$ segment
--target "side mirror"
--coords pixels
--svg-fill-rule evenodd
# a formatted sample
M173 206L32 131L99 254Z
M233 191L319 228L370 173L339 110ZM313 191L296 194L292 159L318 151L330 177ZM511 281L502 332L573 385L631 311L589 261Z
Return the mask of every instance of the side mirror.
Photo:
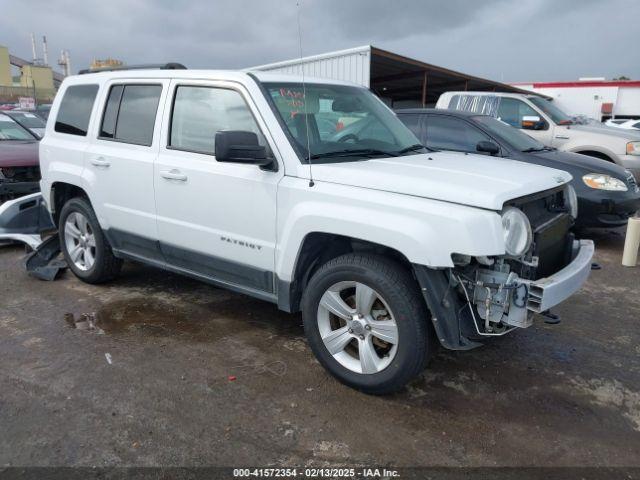
M215 136L215 156L217 161L222 162L241 163L265 166L272 164L273 160L267 157L266 148L259 144L257 135L253 132L247 131L222 130L217 132Z
M545 123L539 116L523 116L521 123L521 128L529 130L539 130L544 129Z
M476 151L484 153L487 153L491 155L495 155L499 153L500 150L498 146L494 142L488 141L481 141L477 143L476 147Z

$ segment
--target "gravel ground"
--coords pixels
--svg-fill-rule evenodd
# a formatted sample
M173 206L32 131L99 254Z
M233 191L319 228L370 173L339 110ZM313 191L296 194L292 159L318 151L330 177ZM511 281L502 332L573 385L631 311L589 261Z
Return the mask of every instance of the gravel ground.
M563 317L559 325L546 325L538 318L533 326L469 352L440 352L423 375L400 394L383 398L366 396L335 382L314 359L303 337L300 316L278 312L276 306L129 262L120 279L106 286L87 286L68 273L53 283L28 278L22 266L23 249L14 245L0 248L0 466L314 465L475 466L640 466L640 270L620 267L624 232L593 233L602 270L593 271L587 286L555 311ZM79 329L69 326L85 314L95 321L96 328Z

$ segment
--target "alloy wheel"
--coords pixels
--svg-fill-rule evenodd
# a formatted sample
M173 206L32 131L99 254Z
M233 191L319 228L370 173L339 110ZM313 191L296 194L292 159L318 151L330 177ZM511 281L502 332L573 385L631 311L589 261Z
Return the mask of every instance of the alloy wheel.
M64 227L64 235L67 253L77 269L84 271L91 269L95 262L96 248L95 236L87 218L80 212L74 211L68 215Z
M384 298L375 290L361 282L343 281L335 284L325 291L319 302L317 317L319 332L325 346L333 358L346 368L354 372L364 374L375 374L385 369L396 355L399 339L397 324L393 314Z

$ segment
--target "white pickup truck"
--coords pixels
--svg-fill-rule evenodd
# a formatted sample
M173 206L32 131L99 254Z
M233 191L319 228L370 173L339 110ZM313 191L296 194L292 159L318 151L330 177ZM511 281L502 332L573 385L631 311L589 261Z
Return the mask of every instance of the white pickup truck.
M263 73L158 69L94 72L66 78L55 99L40 150L43 196L58 227L63 253L73 273L86 282L97 283L115 278L124 259L133 259L276 303L285 312L301 312L308 341L319 362L341 381L364 392L381 394L395 391L421 372L438 343L449 349L471 349L489 338L531 325L533 313L547 310L573 294L588 277L594 248L591 241L575 240L569 229L576 214L576 198L565 172L503 159L427 150L387 107L368 90L348 83ZM369 125L359 136L337 136L346 122L368 121Z
M632 172L636 179L640 183L640 131L617 129L600 124L580 124L560 109L551 101L537 95L495 92L473 92L459 91L442 93L437 102L436 108L469 111L493 116L516 128L523 129L531 136L547 146L557 148L558 150L583 154L613 162Z

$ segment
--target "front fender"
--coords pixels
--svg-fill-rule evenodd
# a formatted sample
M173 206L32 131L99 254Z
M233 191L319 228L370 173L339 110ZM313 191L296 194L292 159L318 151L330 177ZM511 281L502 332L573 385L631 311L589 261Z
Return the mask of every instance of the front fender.
M505 254L500 217L496 212L434 200L387 192L316 181L315 187L309 187L306 180L286 176L278 187L278 245L276 251L276 272L280 280L292 281L298 254L306 236L314 232L334 234L379 244L397 250L412 263L436 268L453 266L450 254L457 253L475 256Z
M577 145L575 144L566 146L566 151L574 153L587 152L596 152L601 154L609 158L613 161L617 163L618 156L611 150L607 148L600 145Z

